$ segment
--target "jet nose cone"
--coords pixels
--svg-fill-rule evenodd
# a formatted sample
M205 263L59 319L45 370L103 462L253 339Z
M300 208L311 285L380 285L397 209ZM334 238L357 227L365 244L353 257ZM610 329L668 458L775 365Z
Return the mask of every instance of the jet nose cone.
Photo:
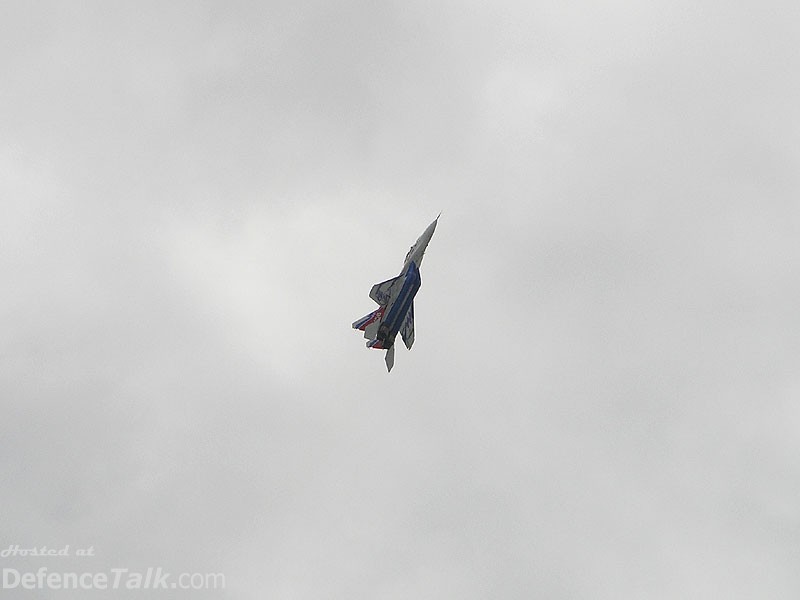
M431 239L433 235L437 224L436 220L430 224L426 229L420 238L419 242L420 242L423 248L427 246Z
M438 219L440 215L439 215L427 228L424 234L424 237L425 235L429 241L431 239L430 238L433 234L435 230L438 223Z

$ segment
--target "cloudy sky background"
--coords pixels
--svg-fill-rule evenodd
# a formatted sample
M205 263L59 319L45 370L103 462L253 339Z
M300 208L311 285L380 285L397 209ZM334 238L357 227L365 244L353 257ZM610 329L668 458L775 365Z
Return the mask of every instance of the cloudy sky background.
M2 568L100 571L118 567L225 573L224 598L797 598L800 594L800 249L800 149L800 13L795 2L542 2L4 2L0 12L0 326L0 458L3 476L0 545L95 547L94 559L2 559ZM370 285L396 275L408 247L441 210L443 214L423 265L414 350L399 349L392 374L349 323L371 310ZM67 591L17 592L8 597L78 598Z

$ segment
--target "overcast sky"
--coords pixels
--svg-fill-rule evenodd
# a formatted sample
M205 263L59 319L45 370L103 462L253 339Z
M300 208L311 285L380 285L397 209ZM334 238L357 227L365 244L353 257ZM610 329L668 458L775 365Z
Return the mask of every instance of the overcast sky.
M224 573L227 587L207 596L237 599L629 599L800 598L800 79L800 11L795 1L287 2L24 2L11 0L0 7L0 460L2 467L0 546L95 547L94 558L0 558L3 569L100 572L115 568ZM409 246L441 210L442 217L423 264L413 351L400 347L392 374L349 324L371 310L370 286L396 275ZM82 598L86 593L17 590L7 597ZM190 597L162 590L123 597Z

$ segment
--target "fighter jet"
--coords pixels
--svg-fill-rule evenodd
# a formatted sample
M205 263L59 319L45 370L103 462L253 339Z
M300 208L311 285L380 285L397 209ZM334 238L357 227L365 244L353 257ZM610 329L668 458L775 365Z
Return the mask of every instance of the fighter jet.
M364 331L364 336L367 340L366 347L386 350L385 361L389 371L393 368L395 351L394 344L396 336L399 332L406 346L410 350L414 341L414 310L413 301L421 285L421 279L419 270L425 250L435 231L439 216L430 224L408 252L399 276L374 285L368 295L378 304L379 308L353 323L352 328Z

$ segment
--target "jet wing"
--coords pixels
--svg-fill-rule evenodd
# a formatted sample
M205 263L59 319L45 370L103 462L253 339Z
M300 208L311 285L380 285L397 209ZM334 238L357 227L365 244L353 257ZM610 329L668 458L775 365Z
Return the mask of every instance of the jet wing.
M405 316L400 329L400 333L407 348L410 350L413 344L414 340L414 307L413 301Z
M400 279L400 277L395 277L395 278L376 284L372 288L369 295L375 302L382 306L387 305L393 294L393 288Z

